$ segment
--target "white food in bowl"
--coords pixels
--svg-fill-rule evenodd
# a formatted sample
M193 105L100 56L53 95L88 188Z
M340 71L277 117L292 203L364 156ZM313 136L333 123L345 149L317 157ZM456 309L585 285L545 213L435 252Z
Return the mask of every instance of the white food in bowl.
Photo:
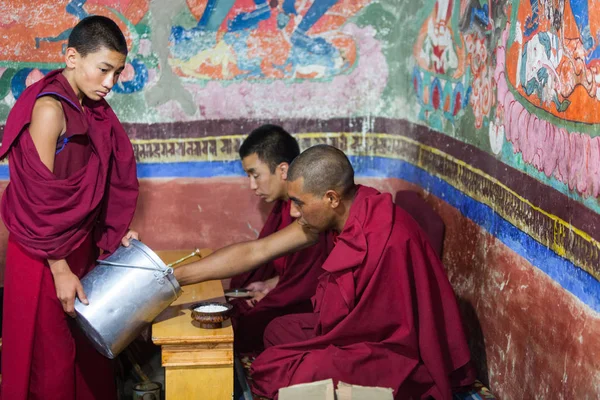
M226 311L228 309L226 306L218 305L205 305L194 308L194 311L208 313L213 313Z

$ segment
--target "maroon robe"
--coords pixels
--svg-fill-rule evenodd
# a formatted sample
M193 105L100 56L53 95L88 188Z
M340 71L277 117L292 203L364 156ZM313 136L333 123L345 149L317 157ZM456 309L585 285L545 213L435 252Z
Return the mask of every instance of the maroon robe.
M326 242L323 235L320 242L316 245L293 254L288 255L260 267L256 273L244 274L242 279L238 278L231 281L240 285L231 287L243 287L253 282L269 279L263 277L279 275L279 280L276 286L261 300L254 307L250 307L244 299L237 299L231 302L235 305L235 310L232 320L235 331L234 339L236 352L244 354L261 352L263 348L263 334L266 327L275 317L296 313L312 312L311 298L315 293L319 277L323 272L321 266L326 257ZM288 226L294 219L290 216L291 200L277 202L270 214L259 236L265 237Z
M436 253L441 260L442 257L443 245L445 229L445 225L442 218L437 213L430 204L424 200L418 192L406 190L396 192L395 200L395 204L399 206L410 214L424 231Z
M361 385L391 387L397 399L422 398L451 399L451 387L469 385L474 378L467 346L455 297L442 265L419 226L405 211L394 205L389 194L381 194L372 188L359 186L346 223L323 267L326 272L321 277L314 300L314 314L289 315L274 320L265 331L265 350L252 364L252 387L256 394L271 398L276 397L279 388L295 384L327 379Z
M53 71L40 81L26 89L11 111L4 130L0 158L9 156L10 182L3 195L1 207L2 218L9 232L4 293L2 370L1 398L5 400L52 399L70 400L109 399L116 397L111 362L94 350L89 342L74 325L74 321L64 313L46 260L66 258L72 272L80 278L93 268L101 247L107 254L114 251L126 233L134 213L138 192L135 161L131 144L119 121L105 101L85 101L83 110L73 89L60 71ZM35 100L43 95L52 95L61 102L66 122L66 133L59 140L53 173L41 162L28 129Z
M254 282L265 281L274 277L280 273L283 269L283 265L285 262L285 257L281 257L248 272L240 274L231 278L230 285L231 288L243 288ZM258 238L262 238L267 236L284 228L290 224L292 220L289 214L289 201L278 200L274 205L260 233ZM285 210L287 207L287 213Z

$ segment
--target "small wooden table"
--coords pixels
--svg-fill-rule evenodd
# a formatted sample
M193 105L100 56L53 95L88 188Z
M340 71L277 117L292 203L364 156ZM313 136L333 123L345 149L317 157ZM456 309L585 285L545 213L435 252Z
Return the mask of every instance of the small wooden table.
M172 305L156 318L152 326L152 339L155 344L161 346L162 364L165 368L165 386L166 400L185 400L189 399L216 400L232 399L233 395L234 366L233 355L233 331L230 320L225 321L220 329L202 329L193 324L190 306L200 301L211 300L225 301L223 289L220 281L209 281L183 287L183 294ZM190 253L194 250L179 250L175 251L156 251L165 263L170 263ZM200 256L207 256L212 251L203 248ZM198 259L193 258L181 265Z

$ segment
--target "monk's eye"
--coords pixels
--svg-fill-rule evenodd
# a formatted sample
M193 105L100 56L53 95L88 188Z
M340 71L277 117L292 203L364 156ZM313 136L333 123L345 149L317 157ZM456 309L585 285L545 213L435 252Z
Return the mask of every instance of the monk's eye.
M107 73L108 71L108 69L104 68L99 68L102 73Z

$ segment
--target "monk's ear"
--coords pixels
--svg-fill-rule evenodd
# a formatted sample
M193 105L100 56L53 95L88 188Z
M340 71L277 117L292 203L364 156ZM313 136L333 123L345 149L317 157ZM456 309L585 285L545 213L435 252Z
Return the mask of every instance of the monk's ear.
M325 195L325 198L331 208L337 208L341 202L341 197L337 191L333 190L328 190Z
M80 55L78 51L73 47L68 47L66 50L65 59L66 65L68 69L72 69L75 68L78 59Z
M278 165L278 169L280 170L282 180L287 180L287 175L289 167L289 165L287 162L283 162Z

